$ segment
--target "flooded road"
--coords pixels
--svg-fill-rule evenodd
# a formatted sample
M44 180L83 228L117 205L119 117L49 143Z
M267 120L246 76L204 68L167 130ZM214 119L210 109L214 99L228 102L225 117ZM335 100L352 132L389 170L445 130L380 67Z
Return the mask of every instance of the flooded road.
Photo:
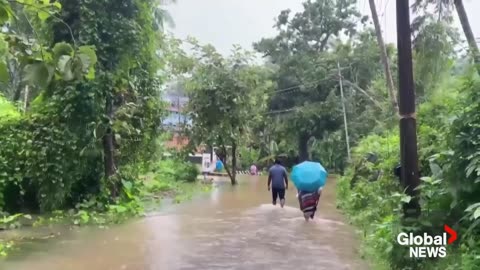
M351 228L343 223L343 217L335 210L334 181L330 180L321 198L315 221L306 223L299 209L294 190L287 191L287 200L285 209L271 205L271 195L266 188L266 179L262 177L244 177L236 187L232 187L226 182L205 196L184 204L170 207L161 212L152 214L146 218L108 229L84 228L67 234L57 239L31 245L28 250L15 254L5 262L0 262L0 269L11 270L181 270L196 269L202 270L227 269L241 270L272 269L280 270L287 269L350 269L361 270L369 268L359 258L357 247Z

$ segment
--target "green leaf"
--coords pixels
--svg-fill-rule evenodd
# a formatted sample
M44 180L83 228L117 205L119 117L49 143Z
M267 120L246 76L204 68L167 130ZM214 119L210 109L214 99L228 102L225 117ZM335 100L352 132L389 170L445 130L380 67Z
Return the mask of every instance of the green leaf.
M71 57L67 55L64 55L60 57L60 58L57 66L62 76L62 79L68 81L73 80L74 78L74 76L72 68L72 59Z
M127 181L122 181L123 187L127 190L131 190L133 186L131 182Z
M55 59L59 59L60 57L64 55L73 56L74 51L73 47L69 44L65 42L61 42L54 45L53 51L55 58Z
M6 6L0 6L0 25L4 25L5 23L9 21L10 16Z
M476 219L478 219L480 216L480 208L477 208L473 214L473 218Z
M59 59L57 64L57 68L58 68L60 72L62 72L64 71L67 64L67 62L71 60L71 57L67 55L61 55Z
M52 2L52 6L53 6L60 10L62 7L61 3L57 1L56 0L53 4Z
M407 195L406 195L402 197L401 201L405 203L409 203L411 201L412 197Z
M79 61L80 60L82 68L83 73L84 72L88 71L91 65L90 61L90 57L84 54L79 54L78 57Z
M441 168L438 164L431 162L430 163L430 168L434 177L434 178L438 178L441 177L443 172Z
M88 56L89 60L90 66L94 66L97 62L98 60L95 51L95 47L93 46L80 46L78 50L79 54Z
M43 22L44 22L52 15L48 12L43 10L39 10L38 13L38 18Z
M121 140L121 135L116 133L115 136L115 140L118 142L122 141Z
M95 79L95 70L92 66L88 71L88 72L85 77L87 78L85 79L91 80Z
M52 77L51 71L46 64L42 62L38 62L38 63L31 64L26 66L25 69L25 81L26 81L33 85L37 85L43 88L45 88L49 83Z
M115 209L117 213L122 213L127 211L127 208L123 206L119 205L117 206L115 206L114 209Z
M469 212L476 208L480 208L480 203L477 203L473 204L468 207L467 208L465 211L465 212Z
M72 68L71 68L74 78L79 80L82 79L83 75L84 72L82 71L84 70L82 60L78 57L76 57L72 59Z

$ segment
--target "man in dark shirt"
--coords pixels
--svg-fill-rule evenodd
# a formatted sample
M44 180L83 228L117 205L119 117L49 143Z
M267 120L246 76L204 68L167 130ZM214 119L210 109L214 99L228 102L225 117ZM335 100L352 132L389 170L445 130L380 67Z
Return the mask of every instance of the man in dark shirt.
M277 197L279 197L281 206L283 209L285 202L285 190L288 189L288 181L287 170L282 166L280 161L277 158L274 165L269 169L268 184L268 190L272 190L273 205L276 205Z

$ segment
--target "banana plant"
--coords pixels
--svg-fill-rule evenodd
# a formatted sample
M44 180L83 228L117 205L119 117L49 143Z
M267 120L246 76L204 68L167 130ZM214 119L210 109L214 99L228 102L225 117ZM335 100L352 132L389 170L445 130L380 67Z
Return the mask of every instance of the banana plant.
M259 162L274 161L275 158L279 156L285 156L285 154L284 153L280 153L278 145L276 141L273 140L269 142L268 149L268 155L260 159Z

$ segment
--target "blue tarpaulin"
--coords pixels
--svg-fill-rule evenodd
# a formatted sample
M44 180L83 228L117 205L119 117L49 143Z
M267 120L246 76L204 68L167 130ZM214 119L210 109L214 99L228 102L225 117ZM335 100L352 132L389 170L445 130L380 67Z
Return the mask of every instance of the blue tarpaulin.
M305 161L293 167L292 171L291 176L292 181L298 190L309 192L314 192L325 185L328 174L326 170L321 164L317 162Z
M223 164L221 160L217 160L216 165L216 171L221 171L223 168Z

